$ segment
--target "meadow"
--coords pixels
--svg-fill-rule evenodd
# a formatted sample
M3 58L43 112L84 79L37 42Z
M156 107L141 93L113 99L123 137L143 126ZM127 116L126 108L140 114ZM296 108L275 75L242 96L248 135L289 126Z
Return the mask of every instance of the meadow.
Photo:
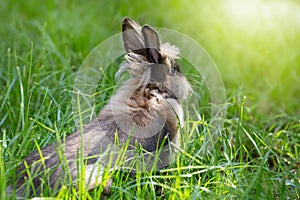
M126 173L115 172L111 175L114 179L110 199L300 199L300 22L300 1L225 1L215 0L209 1L199 0L185 1L181 0L143 1L126 0L122 1L93 1L65 0L61 1L49 0L42 1L32 0L24 1L0 1L0 199L5 199L6 187L16 181L16 168L23 158L32 152L70 134L76 130L72 107L73 88L76 75L84 60L95 47L106 39L120 32L122 19L126 16L130 17L143 24L171 29L187 35L195 40L204 48L216 65L221 75L226 92L226 100L223 105L226 112L222 119L223 126L214 146L204 154L199 153L211 124L210 114L207 110L211 108L210 95L205 84L195 71L188 70L186 75L191 83L195 85L199 104L202 109L187 114L185 127L182 131L184 147L174 162L160 173L145 172L130 178ZM65 185L56 195L50 190L41 196L63 199L99 199L103 188L99 187L91 191L77 189ZM111 95L115 84L114 74L117 70L117 65L113 64L108 70L106 79L99 83L96 110L100 110ZM189 65L183 60L181 66Z

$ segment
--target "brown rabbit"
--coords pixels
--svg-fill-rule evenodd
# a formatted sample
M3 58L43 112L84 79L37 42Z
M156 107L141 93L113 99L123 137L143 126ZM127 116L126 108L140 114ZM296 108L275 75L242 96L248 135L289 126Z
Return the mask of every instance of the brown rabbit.
M148 25L141 26L129 18L124 18L122 25L123 40L126 53L126 59L115 76L119 76L125 71L129 71L131 76L116 92L100 113L99 117L84 127L82 131L78 131L66 137L66 142L62 144L62 151L58 151L58 142L41 149L41 153L37 151L27 157L18 168L17 173L19 178L15 186L9 186L8 193L15 191L17 196L22 197L27 195L34 196L32 188L35 188L35 194L39 195L43 190L41 183L46 182L55 191L59 190L64 178L70 174L74 184L77 185L79 171L78 162L80 151L85 164L85 188L91 189L99 185L101 181L103 168L107 166L109 156L105 157L101 155L113 155L112 164L116 163L117 155L121 150L114 144L117 137L119 144L128 144L125 157L129 159L135 157L136 147L140 147L149 153L141 154L150 160L149 165L156 165L156 168L165 167L170 162L170 143L178 143L178 124L183 125L183 111L181 105L182 101L186 98L192 88L182 73L179 66L176 62L179 52L178 48L167 43L161 45L157 32ZM32 175L32 180L33 185L26 182L25 161ZM43 174L48 173L48 180L43 180ZM65 162L59 157L62 153ZM40 154L44 157L42 161Z

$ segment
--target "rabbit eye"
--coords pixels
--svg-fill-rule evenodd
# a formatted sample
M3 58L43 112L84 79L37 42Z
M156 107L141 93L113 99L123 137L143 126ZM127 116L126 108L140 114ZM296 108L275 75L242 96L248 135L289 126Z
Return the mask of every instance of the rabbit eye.
M171 64L171 70L172 74L176 71L180 73L181 73L181 71L179 66L174 60Z

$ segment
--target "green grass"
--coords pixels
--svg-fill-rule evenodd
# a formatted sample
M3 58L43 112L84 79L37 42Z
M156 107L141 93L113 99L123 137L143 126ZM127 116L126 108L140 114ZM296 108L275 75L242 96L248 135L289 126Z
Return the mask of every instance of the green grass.
M214 147L208 154L203 155L198 153L209 130L210 117L207 111L209 107L209 96L203 84L203 90L197 89L201 110L192 114L186 120L187 125L182 132L185 147L174 162L160 173L146 172L133 177L118 171L113 173L114 182L110 199L117 199L300 199L300 109L299 105L300 93L300 47L299 2L291 0L288 13L275 12L279 9L273 8L274 14L270 19L261 15L251 18L232 16L232 12L227 12L223 3L216 0L210 2L200 1L135 1L91 1L87 2L73 1L30 1L1 1L0 7L0 161L0 197L5 199L5 187L16 180L15 171L18 163L31 152L47 145L75 131L75 126L72 113L72 91L76 73L86 56L98 43L120 31L122 18L127 15L142 23L173 29L186 34L198 41L208 52L219 68L224 81L227 93L227 114L223 119L222 135L218 138ZM85 195L92 200L98 198L103 188L99 187L90 192L63 187L57 196L62 199L76 199ZM111 87L116 84L113 78L116 68L107 71L107 78L100 84L104 87L99 89L99 110L112 93ZM200 80L190 70L187 76L194 85Z

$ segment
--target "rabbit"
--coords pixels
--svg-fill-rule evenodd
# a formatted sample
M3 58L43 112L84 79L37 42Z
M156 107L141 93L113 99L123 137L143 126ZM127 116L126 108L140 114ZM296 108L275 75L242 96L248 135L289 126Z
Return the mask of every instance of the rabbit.
M179 49L169 43L161 44L158 34L153 28L148 25L141 26L133 20L126 17L122 23L122 35L125 52L125 59L115 76L119 78L123 72L128 71L131 75L115 93L104 107L97 118L79 130L67 136L62 146L62 152L58 151L59 143L54 143L41 149L41 152L36 151L25 158L18 168L17 173L18 180L14 186L8 186L7 193L12 196L13 190L17 197L38 195L43 192L43 188L39 188L43 181L43 173L49 173L48 182L53 191L58 191L62 185L62 181L69 171L71 175L72 184L78 184L77 180L79 174L78 163L78 155L81 150L85 165L84 186L89 190L94 188L101 183L103 170L96 170L105 168L109 159L100 156L104 151L109 154L121 152L114 144L116 136L120 144L128 144L127 151L133 153L126 153L127 158L132 158L137 147L142 147L150 155L160 154L158 163L156 162L157 168L167 166L171 159L170 150L171 143L176 146L179 141L179 129L184 125L182 103L190 93L192 89L176 61L179 57ZM29 168L29 172L37 175L32 178L33 185L26 184L27 174L24 169L26 168L24 162ZM109 193L109 187L112 183L112 179L108 179L104 192ZM65 163L59 157L60 153L64 155ZM115 154L112 159L115 164L118 157ZM165 151L156 151L162 145ZM34 194L32 190L33 186L37 190ZM45 160L41 160L41 153ZM30 193L26 194L29 189Z

